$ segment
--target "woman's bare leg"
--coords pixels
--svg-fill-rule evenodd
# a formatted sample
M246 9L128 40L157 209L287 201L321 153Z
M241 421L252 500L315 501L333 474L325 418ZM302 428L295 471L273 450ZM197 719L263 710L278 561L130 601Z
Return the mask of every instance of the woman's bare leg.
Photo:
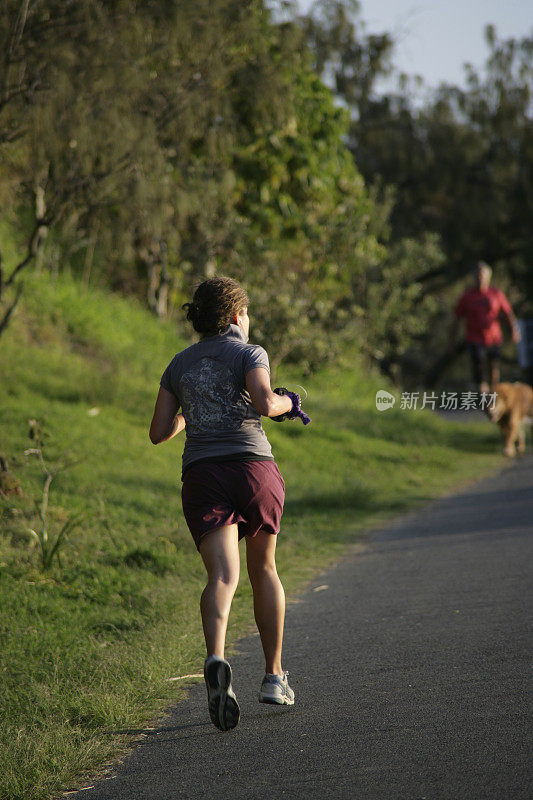
M277 536L269 533L259 532L254 538L246 537L247 557L247 566L254 597L254 613L262 644L265 657L266 672L273 674L282 674L282 667L281 658L285 612L285 597L284 590L276 570L275 553Z
M225 640L228 621L232 600L238 583L240 566L238 543L238 526L233 524L215 529L204 536L200 542L200 552L208 574L208 582L201 596L200 606L207 651L207 656L215 655L224 658Z

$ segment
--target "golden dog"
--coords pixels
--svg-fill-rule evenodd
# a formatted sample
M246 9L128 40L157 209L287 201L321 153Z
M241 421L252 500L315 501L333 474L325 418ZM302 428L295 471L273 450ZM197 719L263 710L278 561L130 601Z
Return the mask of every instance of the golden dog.
M518 452L522 453L525 449L525 422L533 422L533 389L528 385L520 382L510 383L503 382L496 385L493 390L496 394L495 403L487 408L489 418L500 426L504 440L504 453L510 457L514 457L516 453L516 443L518 443Z

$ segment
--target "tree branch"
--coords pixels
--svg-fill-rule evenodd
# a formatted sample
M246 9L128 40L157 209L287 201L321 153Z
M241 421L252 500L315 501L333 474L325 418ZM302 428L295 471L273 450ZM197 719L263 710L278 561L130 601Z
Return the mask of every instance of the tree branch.
M9 288L13 283L18 274L29 264L34 257L35 253L30 245L29 250L25 258L16 266L4 285L5 288Z
M22 125L14 125L8 130L7 128L0 132L0 145L5 144L9 144L18 140L26 135L28 128Z
M29 0L22 0L21 6L12 30L8 46L6 50L4 62L5 64L5 76L4 85L2 89L2 96L5 106L6 97L9 90L9 84L10 68L13 62L13 57L15 52L21 41L28 15Z
M0 322L0 337L8 325L10 320L10 319L15 309L18 304L22 294L23 289L23 285L19 284L14 300L5 312Z
M13 270L9 277L5 282L4 287L9 288L14 282L19 273L35 258L39 245L39 241L43 227L50 228L50 221L46 219L37 219L28 246L28 250L26 255Z
M15 98L22 95L34 94L42 85L38 80L22 85L20 85L16 88L11 89L8 87L5 92L4 96L0 102L0 113L4 108L5 106Z

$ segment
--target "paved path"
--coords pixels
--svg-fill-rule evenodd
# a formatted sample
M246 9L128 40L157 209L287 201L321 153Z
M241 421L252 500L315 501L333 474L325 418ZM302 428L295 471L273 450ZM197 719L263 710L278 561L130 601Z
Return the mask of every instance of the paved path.
M403 517L372 535L363 549L317 580L299 603L291 604L287 614L285 658L298 703L291 709L259 705L256 699L262 666L259 638L245 638L232 662L235 688L241 707L241 722L235 730L223 735L208 721L204 684L193 687L189 699L176 707L162 729L153 732L132 753L114 776L75 796L77 800L198 800L205 798L256 800L283 798L371 800L530 800L533 787L527 764L528 615L532 586L533 456L529 455L505 468L501 474Z

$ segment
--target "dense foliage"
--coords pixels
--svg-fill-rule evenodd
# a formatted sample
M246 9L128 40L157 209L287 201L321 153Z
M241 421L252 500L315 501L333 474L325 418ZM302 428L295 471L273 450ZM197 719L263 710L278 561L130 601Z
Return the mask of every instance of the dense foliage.
M481 257L508 273L518 312L526 312L531 279L531 121L530 116L531 40L502 42L489 30L490 58L484 79L470 70L467 90L444 86L423 108L413 107L408 93L377 95L376 78L390 70L394 44L390 34L368 35L358 17L359 3L322 0L303 18L288 2L267 6L263 0L82 0L5 0L0 13L0 156L0 199L4 213L3 230L18 233L18 251L0 256L0 335L16 307L26 269L70 271L89 281L142 298L159 317L176 314L198 280L217 271L230 273L246 282L253 300L254 338L268 344L274 362L290 359L310 368L354 341L397 381L403 378L408 360L419 380L427 359L412 359L427 331L439 331L432 346L443 349L443 291Z
M533 92L533 32L520 39L500 40L492 25L485 28L488 55L484 70L477 71L470 65L465 65L465 88L445 84L423 94L423 81L399 75L397 91L378 92L379 79L390 74L395 42L388 33L368 35L359 15L360 5L352 0L319 0L299 22L312 52L315 71L333 84L338 97L350 110L351 118L349 147L367 184L393 191L393 206L389 221L392 242L416 241L418 254L400 274L413 297L410 303L402 292L406 314L400 327L410 353L395 347L397 325L377 324L372 330L383 338L384 364L400 367L405 379L407 368L423 381L435 370L426 356L434 352L438 363L445 348L451 305L468 273L479 259L489 262L495 270L495 281L507 292L519 316L533 316L533 190L533 121L531 117ZM434 300L419 319L418 330L411 319L427 296ZM429 234L430 250L419 257Z

